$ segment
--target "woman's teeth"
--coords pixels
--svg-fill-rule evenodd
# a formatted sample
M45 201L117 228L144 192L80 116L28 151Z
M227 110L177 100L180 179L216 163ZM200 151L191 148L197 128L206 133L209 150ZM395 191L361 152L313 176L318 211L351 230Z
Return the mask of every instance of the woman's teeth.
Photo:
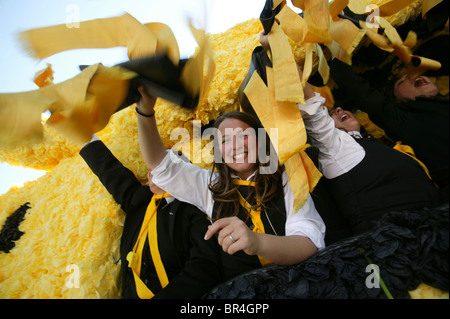
M414 82L414 86L417 87L419 87L427 83L426 82L423 78L416 78Z
M244 158L245 154L239 154L234 156L235 159L239 159Z

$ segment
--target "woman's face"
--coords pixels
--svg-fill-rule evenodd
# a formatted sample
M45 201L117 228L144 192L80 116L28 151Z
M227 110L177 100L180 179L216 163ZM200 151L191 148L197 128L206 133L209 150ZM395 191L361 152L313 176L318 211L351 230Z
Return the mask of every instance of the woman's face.
M428 77L422 76L412 77L408 75L403 75L395 84L394 93L395 97L401 101L413 100L420 96L429 97L436 96L439 92L438 88L434 84Z
M221 145L222 159L227 166L236 172L239 177L246 180L257 168L257 163L256 165L258 151L257 146L257 139L255 130L246 123L234 118L227 118L220 124L218 128L221 133L219 143Z
M329 111L330 116L331 116L335 123L335 127L346 132L355 131L360 132L360 124L359 122L353 114L352 112L344 110L340 107L338 107Z

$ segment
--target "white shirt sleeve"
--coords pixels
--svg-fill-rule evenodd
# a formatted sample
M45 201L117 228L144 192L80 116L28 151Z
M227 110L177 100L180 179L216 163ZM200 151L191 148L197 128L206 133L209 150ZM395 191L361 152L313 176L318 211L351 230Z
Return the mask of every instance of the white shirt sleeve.
M324 248L325 244L324 240L326 227L322 219L316 209L310 194L305 204L296 212L294 212L294 199L293 192L289 183L287 174L284 171L283 175L284 195L287 219L286 217L285 234L287 236L298 235L308 237L315 245L319 250Z
M195 206L205 213L208 217L212 217L213 206L214 202L208 187L211 175L210 171L190 163L184 161L177 156L172 150L168 150L166 155L159 165L150 173L153 175L153 183L174 197L181 201L189 203Z
M325 99L316 92L315 96L306 101L306 105L298 104L300 110L304 121L306 130L313 143L319 150L319 168L324 176L329 179L337 177L349 171L362 161L365 155L365 151L354 139L351 135L336 128L334 121L329 115L327 109L324 105Z
M151 172L153 176L153 183L179 200L192 204L204 212L210 217L212 216L214 202L210 191L208 187L210 180L210 176L211 172L190 163L186 163L168 149L168 153L158 166ZM293 207L294 199L292 190L288 181L287 175L284 171L283 177L285 208L286 206L286 214L285 236L300 235L310 238L317 248L321 249L325 247L324 239L325 231L325 226L315 207L310 194L305 205L297 212L293 212ZM216 178L215 174L212 178Z
M83 143L81 147L83 148L87 145L95 141L99 140L98 136L95 134L93 134L91 140L89 142Z

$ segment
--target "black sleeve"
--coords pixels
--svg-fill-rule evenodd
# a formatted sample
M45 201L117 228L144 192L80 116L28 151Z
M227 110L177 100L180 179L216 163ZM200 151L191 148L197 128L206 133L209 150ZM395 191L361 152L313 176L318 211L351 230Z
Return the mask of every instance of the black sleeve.
M170 282L163 290L156 294L154 298L200 298L216 285L224 280L219 251L220 247L217 242L216 236L209 240L203 239L209 224L204 214L193 206L182 203L180 208L177 213L179 217L185 220L182 222L184 242L178 243L184 245L186 252L186 260L182 271L175 277ZM175 227L175 232L180 232L179 227Z
M343 98L340 105L342 108L352 110L359 109L367 113L373 122L385 130L389 136L398 136L404 121L408 118L400 108L396 107L395 103L383 94L371 87L366 80L360 76L347 64L335 58L329 63L331 76L338 86L337 90Z
M114 198L116 202L120 204L122 209L127 213L132 212L134 206L139 205L141 200L148 200L152 195L149 187L143 186L129 169L123 166L105 145L102 141L94 141L85 146L80 152L80 154L92 171L99 179L108 191ZM149 193L147 195L141 193Z

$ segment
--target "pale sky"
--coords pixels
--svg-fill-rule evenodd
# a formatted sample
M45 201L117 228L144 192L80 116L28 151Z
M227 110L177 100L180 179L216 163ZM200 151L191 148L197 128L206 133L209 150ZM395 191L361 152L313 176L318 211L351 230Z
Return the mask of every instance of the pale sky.
M2 46L0 53L0 93L18 92L38 89L31 80L36 72L46 67L46 63L51 63L54 71L54 82L59 83L72 77L79 73L78 64L92 64L100 62L108 67L127 60L126 48L75 50L60 53L40 61L30 58L21 47L17 35L21 31L39 27L117 16L127 12L143 23L156 22L163 22L170 26L177 39L182 57L188 57L195 51L196 43L191 34L188 25L188 19L191 18L195 26L213 34L223 32L237 24L252 18L258 18L266 0L124 0L39 0L0 0L0 42ZM35 179L45 173L38 171L11 166L5 163L0 163L0 194L6 193L11 186Z

